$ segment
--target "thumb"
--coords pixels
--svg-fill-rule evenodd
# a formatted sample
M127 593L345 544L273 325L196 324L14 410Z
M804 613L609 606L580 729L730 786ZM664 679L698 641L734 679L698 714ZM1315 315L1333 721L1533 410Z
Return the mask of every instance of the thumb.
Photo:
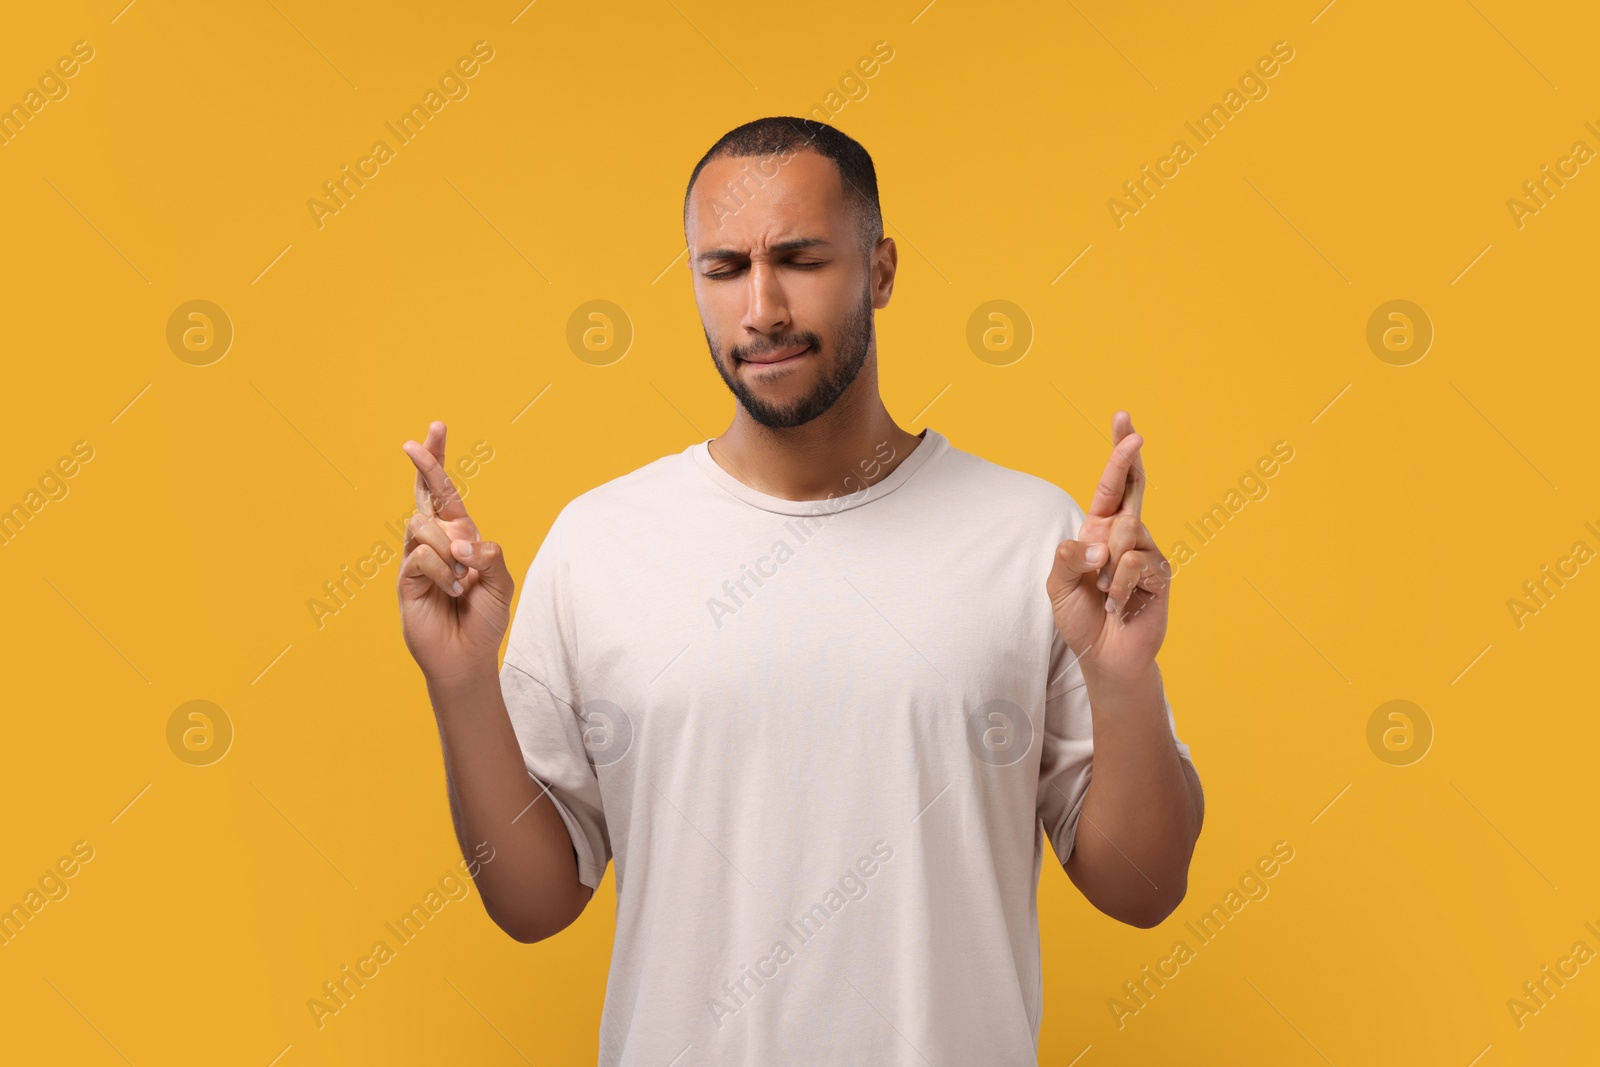
M1105 563L1107 556L1107 547L1104 543L1069 540L1060 543L1054 555L1054 561L1047 585L1054 591L1076 584L1083 574L1095 572Z
M503 602L509 604L514 590L514 582L505 564L503 553L498 543L491 541L476 541L457 539L451 542L450 549L453 560L467 567L478 571L481 584Z

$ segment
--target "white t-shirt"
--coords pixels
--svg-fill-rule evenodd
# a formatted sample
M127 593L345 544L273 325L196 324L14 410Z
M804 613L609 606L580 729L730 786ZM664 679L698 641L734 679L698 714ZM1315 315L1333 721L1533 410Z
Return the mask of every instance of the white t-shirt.
M616 860L617 930L600 1032L601 1066L798 1065L1035 1065L1043 996L1036 901L1046 835L1061 863L1070 853L1092 766L1092 719L1081 672L1056 629L1044 585L1057 544L1076 535L1085 513L1062 488L955 448L930 428L896 468L875 485L853 480L829 501L791 501L758 492L719 467L702 441L580 495L561 510L523 580L500 680L528 772L546 786L571 835L582 883L597 888L609 861ZM887 441L859 467L870 477L895 456Z

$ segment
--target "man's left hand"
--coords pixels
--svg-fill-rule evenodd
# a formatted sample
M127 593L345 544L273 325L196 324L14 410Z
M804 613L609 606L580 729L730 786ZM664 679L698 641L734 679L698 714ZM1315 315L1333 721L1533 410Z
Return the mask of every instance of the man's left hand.
M1084 671L1121 679L1134 679L1149 672L1165 636L1172 570L1143 523L1140 514L1146 481L1141 455L1142 437L1133 432L1130 413L1118 410L1113 417L1113 449L1076 539L1060 543L1046 585L1057 626L1070 650L1079 658Z

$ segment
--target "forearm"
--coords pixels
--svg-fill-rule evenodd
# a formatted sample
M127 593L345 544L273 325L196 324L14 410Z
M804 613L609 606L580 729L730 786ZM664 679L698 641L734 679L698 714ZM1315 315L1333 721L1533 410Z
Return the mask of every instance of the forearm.
M1133 679L1105 677L1084 666L1092 717L1094 741L1093 766L1066 872L1084 894L1100 911L1136 926L1154 926L1174 910L1186 892L1188 867L1199 832L1202 812L1197 778L1177 751L1165 707L1159 672L1153 662L1147 672Z
M484 841L493 849L493 861L482 865L474 877L488 914L503 929L518 941L533 942L552 935L574 921L593 891L579 882L572 840L558 811L536 781L528 776L493 667L446 684L429 682L429 693L439 726L452 819L464 856Z

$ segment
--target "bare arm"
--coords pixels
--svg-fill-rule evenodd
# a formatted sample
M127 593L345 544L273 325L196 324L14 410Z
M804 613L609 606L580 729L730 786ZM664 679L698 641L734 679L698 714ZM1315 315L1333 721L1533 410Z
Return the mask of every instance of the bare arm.
M409 440L403 447L416 466L417 511L409 521L398 587L403 635L424 676L440 733L452 820L464 856L487 843L491 860L476 855L474 878L489 916L512 937L528 944L553 935L577 919L593 892L579 881L575 851L567 827L539 784L528 775L498 680L499 649L509 626L514 584L498 542L482 540L443 467L445 425L431 423L425 446Z
M577 919L594 892L579 881L575 851L565 823L538 783L526 771L495 672L485 669L451 682L429 682L428 689L439 727L452 820L464 855L484 841L492 848L493 861L481 864L474 878L489 916L511 937L528 944L556 934Z
M1123 681L1085 672L1094 730L1093 767L1072 850L1064 869L1094 907L1117 920L1147 929L1158 924L1174 911L1186 894L1188 868L1203 820L1203 794L1195 767L1177 752L1163 700L1160 678L1153 665L1148 675Z
M1046 586L1064 643L1079 659L1090 703L1094 744L1091 772L1066 872L1099 911L1140 928L1157 925L1175 909L1187 891L1187 872L1203 819L1203 797L1195 768L1176 751L1156 658L1167 628L1172 569L1140 518L1146 478L1140 453L1143 441L1125 410L1113 416L1113 450L1074 540L1060 542Z

